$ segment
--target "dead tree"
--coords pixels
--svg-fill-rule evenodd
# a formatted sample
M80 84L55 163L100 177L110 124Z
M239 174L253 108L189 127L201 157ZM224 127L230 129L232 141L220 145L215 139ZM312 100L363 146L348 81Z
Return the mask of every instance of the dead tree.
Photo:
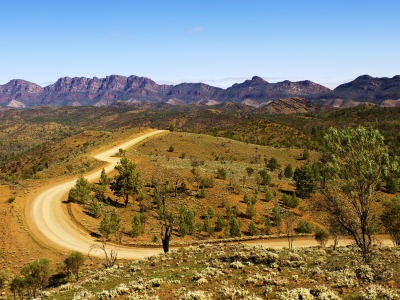
M113 266L114 266L116 259L117 261L118 253L120 248L121 240L121 232L117 232L119 233L116 233L116 245L113 247L108 247L106 243L106 239L103 235L100 240L101 244L93 244L89 249L88 256L91 260L90 256L91 252L97 252L98 250L103 251L104 255L104 264L105 268L109 268Z
M165 192L162 196L163 213L164 219L164 223L161 227L161 238L164 252L167 253L169 250L169 245L173 229L174 224L176 219L171 216L170 218L167 217L165 200L166 194L165 196Z

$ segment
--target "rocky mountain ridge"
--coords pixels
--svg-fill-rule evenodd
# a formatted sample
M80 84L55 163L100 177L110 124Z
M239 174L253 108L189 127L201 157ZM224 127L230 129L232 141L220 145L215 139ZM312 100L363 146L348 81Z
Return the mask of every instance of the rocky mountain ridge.
M111 105L118 100L128 104L141 103L166 103L174 105L187 104L196 104L215 105L229 101L257 107L270 102L278 98L284 98L296 96L307 96L328 92L329 89L315 83L308 81L295 82L285 81L277 83L270 83L257 76L240 84L236 84L226 90L201 83L184 83L176 85L159 85L147 77L111 75L105 78L65 77L61 78L55 83L45 87L23 80L12 80L8 83L0 86L0 105L18 108L22 108L45 105L58 106L80 106L84 105L105 106Z
M343 84L332 90L308 80L293 82L287 80L275 83L270 83L257 76L242 83L237 83L226 89L215 87L202 83L184 83L176 85L160 85L148 78L133 75L128 77L117 75L112 75L104 78L68 77L59 78L54 84L43 87L27 81L18 79L12 80L8 83L0 86L0 106L16 108L26 108L45 105L56 106L81 106L85 105L100 106L110 106L118 101L118 105L135 104L139 106L143 103L165 103L173 105L185 105L189 104L206 105L216 105L229 102L255 107L262 107L277 99L285 99L299 97L334 107L346 107L358 105L367 102L378 104L384 106L400 106L400 76L376 78L367 75L359 76L353 81Z

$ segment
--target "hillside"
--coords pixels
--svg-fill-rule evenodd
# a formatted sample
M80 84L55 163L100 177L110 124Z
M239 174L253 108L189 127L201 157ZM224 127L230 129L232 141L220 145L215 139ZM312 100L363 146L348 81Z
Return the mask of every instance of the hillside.
M102 106L109 106L118 100L126 104L149 103L166 103L174 105L185 104L193 104L214 105L229 101L254 106L258 106L276 99L297 96L305 97L328 92L328 88L309 81L292 82L286 81L275 83L270 83L257 76L240 84L235 84L226 90L201 83L184 83L176 85L160 85L148 78L135 76L133 75L128 77L116 75L112 75L105 78L65 77L61 78L55 83L45 87L23 80L12 80L8 83L0 86L0 105L16 108L23 108L46 105L57 106L81 106L85 105Z
M322 105L302 98L294 97L293 98L283 99L278 99L266 105L259 109L254 111L255 113L264 114L274 115L279 114L289 114L311 112L321 112L330 111L334 109L330 106Z
M385 106L397 106L400 98L400 75L397 75L391 78L384 77L380 78L367 75L363 75L350 82L338 86L338 87L331 91L313 98L312 99L324 104L339 107L349 107L368 102Z

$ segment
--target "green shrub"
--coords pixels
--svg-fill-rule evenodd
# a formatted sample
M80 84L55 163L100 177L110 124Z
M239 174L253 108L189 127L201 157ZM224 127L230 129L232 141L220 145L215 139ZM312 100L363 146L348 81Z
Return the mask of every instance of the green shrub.
M315 240L323 247L325 247L325 245L328 240L329 236L330 236L328 231L318 226L317 227L315 233Z
M300 220L297 227L297 231L298 233L302 233L309 234L313 232L314 227L310 222L306 221L304 221Z
M15 197L11 197L6 201L9 203L13 203L14 202L16 198Z
M218 171L217 178L222 179L226 179L226 174L227 176L226 170L223 168L219 168Z

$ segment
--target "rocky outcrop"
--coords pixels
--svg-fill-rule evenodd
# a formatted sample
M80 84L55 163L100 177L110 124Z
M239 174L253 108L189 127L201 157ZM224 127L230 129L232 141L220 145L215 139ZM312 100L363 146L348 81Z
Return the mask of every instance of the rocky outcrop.
M303 113L308 112L323 112L333 110L334 108L316 103L302 98L294 97L293 98L281 99L277 99L270 103L255 111L254 112L261 114L272 114L270 115L283 114Z

